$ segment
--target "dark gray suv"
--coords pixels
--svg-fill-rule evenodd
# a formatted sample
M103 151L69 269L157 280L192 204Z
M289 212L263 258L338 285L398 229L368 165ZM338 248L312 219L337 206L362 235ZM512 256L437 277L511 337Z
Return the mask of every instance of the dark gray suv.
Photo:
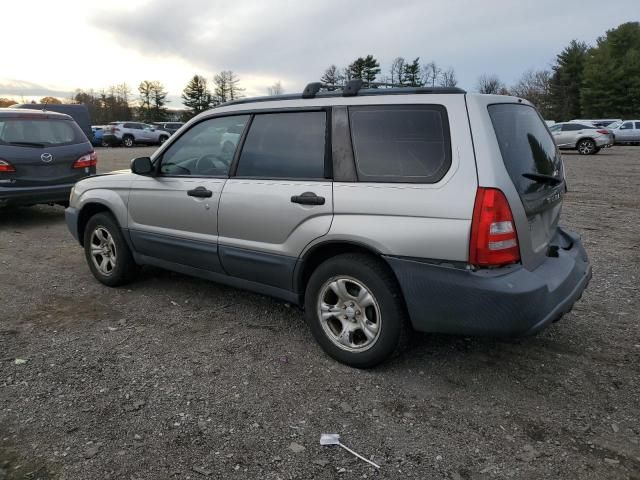
M0 109L0 204L27 205L42 203L58 203L64 205L68 204L69 194L75 182L96 172L97 157L90 142L74 120L68 115L46 111L27 111L19 109Z

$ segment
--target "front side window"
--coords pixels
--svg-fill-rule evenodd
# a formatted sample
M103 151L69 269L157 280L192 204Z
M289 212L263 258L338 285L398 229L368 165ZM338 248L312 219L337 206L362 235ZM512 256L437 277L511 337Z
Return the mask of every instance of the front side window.
M257 114L254 118L242 149L236 175L243 177L325 179L325 156L326 112L288 112L281 113Z
M162 175L179 176L227 176L241 135L250 117L249 115L234 116L214 118L203 121L193 126L168 147L161 160L160 171Z
M626 122L622 124L620 128L621 130L628 129L633 129L633 123L631 122Z
M439 182L451 166L451 152L448 116L444 107L437 105L395 105L384 106L349 107L349 112L353 147L357 170L358 180L366 182L399 182L432 183Z

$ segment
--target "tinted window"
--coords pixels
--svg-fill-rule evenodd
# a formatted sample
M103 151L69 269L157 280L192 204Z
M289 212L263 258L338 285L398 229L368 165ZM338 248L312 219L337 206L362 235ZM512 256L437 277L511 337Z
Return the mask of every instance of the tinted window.
M635 129L640 129L640 122L635 122Z
M350 107L349 112L354 154L359 180L375 182L409 182L434 183L440 180L448 170L451 164L451 152L448 120L446 110L441 106L432 106L397 105L385 106Z
M554 125L550 127L550 131L552 132L556 132L561 130L562 126L563 125Z
M66 120L23 118L0 118L0 144L13 144L30 143L41 144L45 146L52 146L83 143L87 141L84 134L74 121Z
M161 173L167 175L218 176L227 175L242 132L249 119L249 115L242 115L209 119L195 125L181 135L167 150L163 155L161 162Z
M488 106L489 112L505 166L516 188L521 195L532 193L551 186L551 184L538 182L521 176L528 173L557 176L562 174L561 162L553 139L548 132L542 120L535 109L526 105L510 104L497 104Z
M624 122L620 127L621 131L623 129L633 129L633 123L631 122Z
M260 114L255 116L242 149L237 172L237 176L279 178L305 178L312 179L325 177L325 146L326 112L296 112L292 113Z
M563 131L577 131L590 128L594 128L580 124L574 123L567 123L569 124L564 124L562 128Z

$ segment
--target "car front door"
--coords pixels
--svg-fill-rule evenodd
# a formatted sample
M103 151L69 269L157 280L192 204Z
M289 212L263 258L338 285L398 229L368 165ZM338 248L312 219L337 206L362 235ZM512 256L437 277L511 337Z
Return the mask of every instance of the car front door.
M615 134L617 141L624 142L629 142L633 141L633 134L634 128L633 122L623 122L617 130Z
M329 231L333 214L332 180L326 139L327 121L325 110L255 114L243 144L235 170L223 189L219 210L219 253L223 268L230 275L291 292L294 267L300 254L309 243ZM227 134L224 141L231 142L238 136Z
M568 147L572 148L575 147L578 139L578 132L582 126L578 124L570 123L566 123L561 126L561 131L557 138L556 143L559 147Z
M217 251L218 235L217 213L221 191L226 181L235 150L227 148L223 151L221 139L228 129L244 128L249 119L249 115L234 116L210 118L197 123L160 153L154 162L155 172L154 176L139 176L133 182L130 194L128 212L128 227L135 250L140 254L146 256L148 263L169 262L168 267L179 265L221 273Z

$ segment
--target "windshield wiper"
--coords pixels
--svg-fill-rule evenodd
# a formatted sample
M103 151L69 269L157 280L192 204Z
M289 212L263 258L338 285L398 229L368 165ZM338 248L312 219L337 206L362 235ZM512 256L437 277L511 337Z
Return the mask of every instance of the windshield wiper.
M14 146L28 146L40 148L44 148L47 146L46 145L42 143L30 142L6 142L5 145Z
M561 184L563 180L560 178L555 177L550 175L534 173L523 173L522 175L523 177L537 182L544 183L552 185L557 185Z

